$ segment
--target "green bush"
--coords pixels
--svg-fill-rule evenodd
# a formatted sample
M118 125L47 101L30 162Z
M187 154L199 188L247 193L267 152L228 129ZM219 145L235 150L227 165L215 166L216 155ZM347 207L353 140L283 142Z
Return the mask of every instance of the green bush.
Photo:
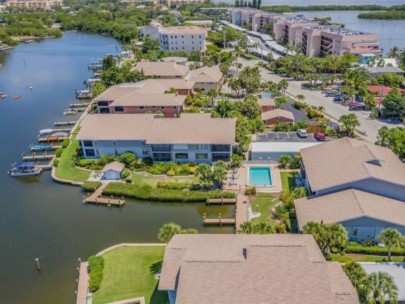
M252 195L256 195L256 188L254 187L249 187L251 188L246 188L245 191L245 195L252 196Z
M86 191L94 191L98 189L102 184L101 182L97 181L86 181L80 186Z
M66 138L66 140L65 138L61 144L61 147L64 148L66 148L70 143L70 138Z
M56 158L60 158L63 152L63 148L58 148L55 152L55 154Z
M361 244L353 242L350 242L348 246L347 245L346 253L358 254L362 254L379 255L384 256L388 255L388 251L385 247L371 246L364 246ZM390 253L394 256L404 256L405 254L405 250L403 249L392 249Z
M91 292L93 292L97 291L100 287L102 281L103 275L104 262L104 258L100 256L90 256L88 260L89 274L89 288Z
M307 113L308 118L312 119L319 118L323 118L324 116L325 115L321 112L316 110L310 109L309 109L308 108Z
M125 179L131 175L131 171L127 169L124 169L121 173L120 177L121 179Z
M76 166L87 168L90 168L90 166L94 165L95 161L91 159L80 159L76 162Z
M297 102L299 101L293 103L293 107L297 109L298 110L305 109L307 108L307 104L302 102Z
M54 167L58 167L59 163L60 163L59 159L54 159L53 161L53 165Z
M158 182L157 184L157 188L167 189L178 190L184 190L189 188L191 184L187 183L167 182Z
M235 198L235 193L219 191L189 191L169 189L159 188L154 188L148 185L141 186L133 184L116 183L112 182L104 189L103 194L107 195L122 196L143 200L165 201L170 202L200 202L204 201L208 198Z

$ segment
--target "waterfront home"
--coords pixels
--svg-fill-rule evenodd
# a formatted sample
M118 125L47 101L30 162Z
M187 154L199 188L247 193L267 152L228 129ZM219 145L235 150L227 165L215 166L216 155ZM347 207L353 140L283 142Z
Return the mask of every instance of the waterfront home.
M302 163L301 164L301 177L310 194L318 196L352 188L394 199L405 201L405 166L399 159L390 149L378 146L359 140L346 137L319 145L307 148L301 150Z
M187 53L191 53L193 51L197 51L204 52L206 49L206 42L205 40L207 31L204 28L192 26L174 26L172 27L165 27L159 28L159 34L160 50L167 52L175 52L183 51Z
M208 67L206 66L191 71L189 75L188 75L186 79L194 83L193 89L197 89L206 94L210 89L216 90L220 90L222 86L224 78L224 74L220 71L219 66Z
M290 235L284 234L260 235L228 234L221 235L196 234L192 235L175 235L166 248L158 287L159 291L167 291L171 304L191 303L195 304L216 303L226 304L243 303L282 303L286 304L307 303L339 304L359 303L356 291L338 263L326 261L311 235Z
M375 77L388 73L395 74L401 76L405 75L405 71L400 68L396 67L389 66L381 67L368 66L364 68L369 74L371 77Z
M293 124L294 122L294 116L292 112L286 110L280 109L276 109L268 111L262 113L261 116L263 122L268 126L274 125L278 122L286 123L290 123Z
M134 153L139 158L151 158L157 162L163 161L186 162L199 162L211 163L219 160L230 161L232 151L232 147L235 143L235 135L236 119L230 118L211 118L209 114L192 114L184 113L178 118L161 118L151 114L101 114L85 115L81 123L81 127L76 139L80 142L83 158L97 158L104 154L111 155L122 154L129 151Z
M178 64L173 61L167 62L138 62L131 70L142 71L148 78L167 79L178 79L185 78L189 72L189 68L183 65Z
M184 79L149 79L135 83L125 83L116 85L111 87L93 99L93 103L97 105L98 113L114 113L118 114L122 113L126 114L131 113L160 113L167 117L177 117L185 107L186 95L192 95L192 90L193 82L182 80Z
M310 221L327 224L332 223L342 224L347 231L349 240L360 242L369 239L377 240L379 233L386 228L395 228L405 235L405 203L397 200L355 189L349 189L333 193L327 194L320 196L311 197L295 200L295 207L299 229L301 232L304 225Z

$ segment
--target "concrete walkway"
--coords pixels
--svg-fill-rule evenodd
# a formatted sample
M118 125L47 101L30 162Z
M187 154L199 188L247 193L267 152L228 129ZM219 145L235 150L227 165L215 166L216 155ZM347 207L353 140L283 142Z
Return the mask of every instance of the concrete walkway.
M91 303L91 299L88 303L88 293L89 275L87 270L88 266L88 262L82 262L81 264L80 262L79 277L76 304L86 304Z

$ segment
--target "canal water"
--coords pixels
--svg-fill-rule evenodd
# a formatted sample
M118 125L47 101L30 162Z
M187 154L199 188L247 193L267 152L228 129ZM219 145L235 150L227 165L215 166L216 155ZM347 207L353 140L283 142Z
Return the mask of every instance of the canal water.
M8 94L9 98L0 100L0 280L0 303L73 303L75 298L78 258L86 259L90 255L112 245L123 242L157 242L156 235L159 228L162 224L172 221L187 227L192 227L207 233L233 233L233 228L204 228L201 223L203 214L214 217L220 213L224 216L231 215L233 211L230 207L207 207L203 204L185 204L130 201L121 209L82 204L82 194L79 188L57 184L52 181L49 172L45 172L39 178L19 179L9 177L6 173L12 163L20 161L22 153L28 151L29 144L34 143L39 130L52 127L54 121L67 120L62 114L69 103L74 101L74 90L82 88L82 81L91 76L86 66L89 62L102 57L108 53L115 54L120 47L115 40L102 36L79 33L67 33L63 38L20 45L6 53L0 53L0 89ZM41 272L36 270L35 258L39 258ZM10 96L21 95L20 99L13 101Z

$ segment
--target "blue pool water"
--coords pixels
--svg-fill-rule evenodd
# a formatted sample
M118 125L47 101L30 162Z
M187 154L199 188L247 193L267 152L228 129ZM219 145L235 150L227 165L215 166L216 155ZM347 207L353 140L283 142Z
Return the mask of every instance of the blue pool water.
M272 184L271 169L270 167L250 167L249 170L249 185L254 186L271 186Z

